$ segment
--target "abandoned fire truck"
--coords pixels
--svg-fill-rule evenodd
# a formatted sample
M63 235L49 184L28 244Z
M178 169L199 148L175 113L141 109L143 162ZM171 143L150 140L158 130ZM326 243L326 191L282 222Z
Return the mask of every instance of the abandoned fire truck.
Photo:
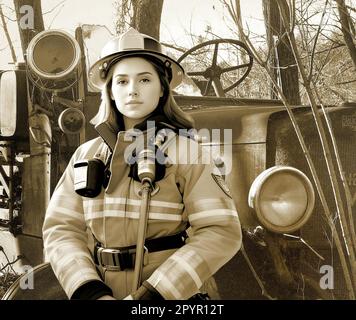
M337 253L330 239L330 234L309 168L284 105L278 100L245 99L228 96L248 75L253 63L252 55L243 43L228 38L206 42L194 47L178 59L188 74L181 88L176 90L175 98L178 104L195 119L201 145L215 154L223 165L232 168L224 178L231 191L243 229L243 246L236 256L214 275L216 287L211 298L232 299L323 299L347 297L346 283ZM1 184L0 205L0 261L2 270L10 267L21 275L6 293L3 299L67 299L50 266L43 258L42 226L47 205L53 191L71 156L79 144L96 137L96 132L88 121L93 117L100 102L100 93L94 91L87 79L87 59L82 31L79 26L74 36L62 30L47 30L36 35L29 44L26 64L18 64L14 70L0 70L0 127L1 153L0 180ZM352 194L356 192L354 177L356 166L352 153L347 151L356 141L356 133L354 121L356 112L351 104L328 109L344 166ZM306 140L308 147L326 186L328 177L311 110L306 106L292 106ZM220 52L226 45L245 53L247 63L227 66L219 62ZM333 288L324 288L321 280L328 267L333 269ZM213 129L232 129L229 146L222 136L213 135ZM36 285L34 290L21 284L23 277L33 276ZM202 61L190 63L202 53L206 55L210 52L211 61L202 67ZM228 73L239 71L227 87L221 78ZM326 195L332 198L332 192L326 187Z

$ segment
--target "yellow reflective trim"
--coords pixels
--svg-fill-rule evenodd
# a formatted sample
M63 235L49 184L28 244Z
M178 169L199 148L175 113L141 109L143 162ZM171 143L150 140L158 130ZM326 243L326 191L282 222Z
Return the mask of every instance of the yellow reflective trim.
M51 216L54 214L58 214L57 213L72 217L73 218L74 218L81 221L83 220L83 214L74 210L56 206L54 205L50 205L47 210L49 210L50 214L48 215Z
M203 211L196 213L188 215L188 217L189 221L193 221L209 217L229 216L236 216L237 218L237 213L235 210L223 209L217 209L215 210L209 210Z
M177 300L181 298L182 295L180 293L167 277L162 273L158 270L156 270L149 279L153 287L157 288L158 291L162 293L166 293L168 290L168 294L170 293L172 297L167 297L169 298L167 299L172 299L172 298Z
M191 212L191 213L204 211L208 211L214 209L227 209L234 210L235 206L232 200L227 198L208 198L206 199L200 199L193 202L189 202L185 204L185 208L187 212Z
M90 207L92 206L104 204L104 200L102 199L92 199L90 200L84 200L83 203L84 208Z
M182 209L184 208L184 204L180 203L167 202L154 200L150 200L152 201L150 202L152 206L163 207L178 209Z
M95 270L94 264L93 267L85 266L87 267L80 267L80 269L76 271L72 272L72 270L64 270L60 271L59 276L60 279L66 292L70 292L71 291L73 287L75 287L76 283L85 281L87 279L95 280L100 279L97 272ZM78 268L77 264L75 267Z
M139 219L139 212L125 211L127 212L120 210L106 210L104 211L85 213L85 219L88 220L96 219L106 217L113 217L124 218ZM151 212L149 214L149 219L156 220L180 221L182 221L182 215L178 214L167 214Z
M202 286L202 282L199 276L196 271L186 260L181 257L177 255L172 255L169 259L175 260L181 268L182 266L194 281L197 288L198 289Z
M126 204L138 206L141 206L141 200L133 199L129 199L117 197L108 197L104 199L98 199L84 200L84 205L86 208L92 206L106 204ZM184 204L180 203L163 201L153 200L150 201L151 206L163 207L167 208L182 209L184 208Z

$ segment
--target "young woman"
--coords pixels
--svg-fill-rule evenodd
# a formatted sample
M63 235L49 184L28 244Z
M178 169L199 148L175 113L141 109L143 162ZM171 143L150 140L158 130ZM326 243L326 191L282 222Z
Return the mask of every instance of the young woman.
M136 292L131 292L133 277L139 215L141 201L140 192L141 183L135 177L135 165L127 156L135 143L135 134L127 136L132 128L143 130L144 135L148 135L147 122L154 123L154 134L159 129L188 129L193 127L193 121L177 106L170 91L181 82L184 71L178 63L162 53L159 41L131 29L119 37L113 40L103 49L102 57L90 70L91 83L102 91L102 102L97 115L92 121L100 136L80 146L74 154L52 196L46 215L43 231L45 253L59 281L70 299L121 299L128 297L135 299L188 299L198 293L204 282L235 255L241 244L241 229L233 201L214 179L214 165L202 163L203 153L197 143L188 137L172 134L164 137L167 146L164 153L169 162L157 164L155 189L152 193L150 202L141 287ZM94 163L103 163L101 174L97 175L96 194L90 186L92 182L83 182L83 177L88 177L87 170ZM189 238L185 239L184 232L190 226Z

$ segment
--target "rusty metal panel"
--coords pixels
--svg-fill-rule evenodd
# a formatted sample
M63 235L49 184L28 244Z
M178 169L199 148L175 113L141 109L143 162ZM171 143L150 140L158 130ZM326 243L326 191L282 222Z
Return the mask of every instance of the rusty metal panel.
M234 144L247 143L262 143L266 142L267 126L268 118L272 113L283 110L283 107L275 106L251 106L247 107L235 106L228 106L223 108L219 107L211 108L203 108L189 111L189 114L196 120L196 128L222 129L220 130L228 129L232 129L232 141Z
M270 120L270 125L268 130L267 155L267 166L278 164L291 165L301 170L308 175L309 179L313 181L310 171L287 114L283 112L272 116ZM314 212L309 220L300 231L300 234L306 242L314 248L318 253L324 257L322 264L332 266L334 270L334 288L333 293L340 297L346 297L346 289L338 255L330 228L327 223L325 214L317 193ZM351 107L337 107L328 110L344 172L352 197L352 213L355 220L356 216L356 208L355 204L356 194L356 163L355 159L356 149L356 109ZM337 215L335 202L321 144L315 125L312 113L309 108L304 108L295 113L308 149L313 160L327 201L337 229L339 234L341 233ZM302 259L310 263L317 258L309 251ZM345 211L346 207L345 197L341 196ZM316 272L320 279L318 266ZM304 273L311 272L305 268ZM339 185L341 186L340 179L338 177Z
M224 145L214 145L204 144L204 149L208 150L213 154L219 153L222 155L227 168L226 182L231 192L235 204L238 211L240 220L245 227L257 225L257 221L254 216L253 210L248 205L248 195L250 187L255 178L265 169L265 144L261 143L259 144L239 144L231 146L231 151L227 151L224 149Z
M89 93L86 97L84 102L83 111L86 119L85 130L85 141L87 141L97 137L98 135L94 128L94 126L88 122L95 116L99 108L100 102L100 94L93 93Z
M253 210L248 206L248 195L250 187L255 178L265 169L265 144L247 144L243 145L233 145L233 151L232 172L230 176L228 176L227 180L232 192L233 196L239 215L241 223L244 227L257 226L257 221L255 218Z
M38 237L42 237L42 227L46 210L49 202L50 194L50 155L41 155L39 156L34 156L24 159L22 183L23 188L22 215L23 233L29 235ZM43 171L43 165L47 166L47 170Z
M267 159L267 166L271 166L277 164L284 164L293 166L303 171L313 181L310 171L292 126L289 118L287 114L283 112L272 116L270 122L267 147L268 148ZM356 207L354 205L356 195L356 169L355 154L356 128L354 118L356 119L356 109L351 107L344 108L341 107L329 109L329 113L341 160L353 199L353 214L355 218ZM324 192L332 213L335 212L335 204L330 181L324 158L321 143L314 122L313 116L309 108L304 108L299 110L296 114L297 119L311 156L314 162ZM326 224L325 218L321 204L318 195L314 213L309 221L302 229L303 236L313 245L319 247L331 246L328 242L328 238L330 239L329 229Z

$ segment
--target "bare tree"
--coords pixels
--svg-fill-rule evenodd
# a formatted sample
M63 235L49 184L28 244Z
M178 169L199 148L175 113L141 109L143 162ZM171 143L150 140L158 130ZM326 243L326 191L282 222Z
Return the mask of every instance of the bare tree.
M114 6L116 9L116 16L115 25L116 33L119 34L125 32L130 25L133 13L132 12L132 4L131 0L119 0L114 2Z
M355 68L356 68L356 47L353 38L353 33L351 28L352 24L351 18L347 8L346 9L345 1L343 0L336 0L339 15L341 27L345 43L348 49Z
M41 4L41 0L14 0L14 3L20 36L22 48L24 53L26 52L28 45L32 38L38 33L44 30L44 24L43 20ZM28 6L32 8L34 15L33 20L34 24L33 28L23 28L20 23L22 18L21 7Z
M163 5L163 0L120 0L115 3L117 10L116 29L117 33L121 33L125 31L129 25L132 27L143 33L147 34L159 40L160 34L160 27L161 17Z
M10 49L13 62L15 63L17 60L16 54L10 36L7 26L5 18L3 12L1 2L0 5L0 16L2 24L3 29L8 43Z
M143 32L159 40L160 34L160 27L161 17L163 5L163 0L132 0L133 8L133 17L131 23L134 28L141 32Z
M280 14L276 0L270 0L268 1L264 0L263 3L265 22L267 33L267 38L269 51L270 63L275 69L275 77L281 82L281 86L284 94L290 104L300 105L301 101L299 91L299 83L297 66L292 52L290 43L286 33L285 27L281 20ZM272 87L272 97L277 98L276 93L276 89Z

